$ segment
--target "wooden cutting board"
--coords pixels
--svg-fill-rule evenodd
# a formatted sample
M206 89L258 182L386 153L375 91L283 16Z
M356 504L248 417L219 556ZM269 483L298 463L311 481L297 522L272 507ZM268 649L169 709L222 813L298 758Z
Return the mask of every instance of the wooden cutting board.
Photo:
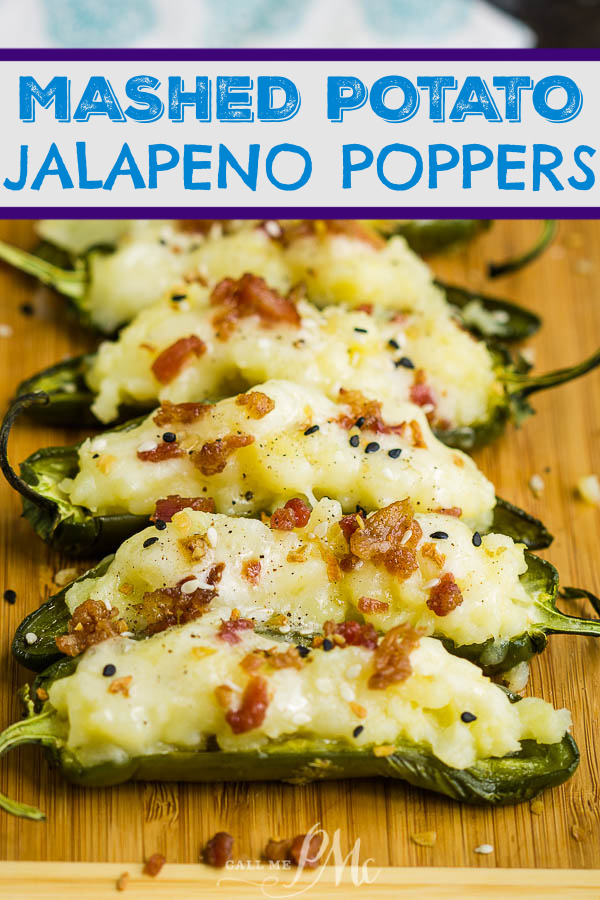
M201 845L217 830L226 830L236 837L236 855L256 859L270 836L294 836L318 822L332 835L339 828L341 846L348 850L360 839L360 859L372 858L376 866L600 868L600 640L558 636L532 667L530 691L572 711L582 761L577 773L566 785L544 795L542 815L535 815L528 804L499 810L465 808L431 794L384 781L346 782L297 787L273 784L215 786L140 784L90 791L67 786L45 763L36 748L15 752L1 762L0 788L19 800L38 805L47 813L47 823L29 823L0 814L0 859L7 860L125 863L161 851L171 863L196 863ZM559 568L563 585L577 585L600 593L600 511L577 500L574 489L579 476L600 470L600 372L535 399L537 416L478 454L478 461L501 495L543 518L556 537L547 555ZM543 315L545 326L532 342L539 371L575 363L600 345L600 224L596 222L562 222L557 240L545 256L522 273L490 283L484 277L485 261L501 259L528 245L539 234L540 222L496 222L491 232L469 246L431 261L437 273L448 280L513 298ZM0 268L0 333L12 328L11 336L0 336L0 405L3 409L18 382L43 367L93 346L91 338L66 321L61 300L4 267ZM18 593L16 605L3 604L0 625L0 725L4 727L20 715L15 691L29 677L10 658L10 640L21 618L54 591L53 574L71 563L49 551L19 516L20 503L3 481L0 485L0 594L9 587ZM17 462L39 447L77 440L78 433L36 427L22 420L11 439L12 459ZM585 881L555 879L547 872L536 887L571 898L600 880L586 874ZM28 222L1 222L0 237L30 248L35 237ZM448 872L448 882L464 884L463 896L475 896L481 880L460 879ZM433 848L418 847L410 835L433 830L438 836ZM535 473L542 475L546 487L540 498L533 497L527 481ZM518 881L493 873L499 897ZM24 878L24 870L6 865L3 878ZM494 853L483 856L473 852L480 844L492 844ZM571 613L590 615L580 602L569 602ZM441 897L447 882L445 874L436 878ZM29 881L32 894L40 897L45 875L37 888ZM54 868L52 878L65 878L64 870ZM27 315L21 304L33 304L33 315ZM174 888L158 896L179 896ZM417 895L417 881L409 879Z

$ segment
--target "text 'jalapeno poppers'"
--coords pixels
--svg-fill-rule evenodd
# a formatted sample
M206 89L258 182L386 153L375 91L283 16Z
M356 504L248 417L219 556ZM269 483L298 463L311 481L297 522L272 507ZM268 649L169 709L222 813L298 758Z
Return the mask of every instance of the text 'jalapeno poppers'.
M319 305L342 302L354 306L370 302L402 312L425 307L443 293L463 322L477 333L509 340L523 339L539 328L540 318L515 304L437 283L437 291L432 291L432 275L404 243L422 250L440 249L483 230L486 222L359 222L355 220L303 220L290 222L225 220L199 221L94 221L86 222L48 221L39 223L38 232L45 242L38 257L0 242L0 257L57 289L68 298L81 321L109 334L160 298L165 291L178 289L199 278L211 285L225 276L239 277L248 270L267 279L275 287L284 292L299 282L305 282L310 298ZM526 256L533 259L540 248Z
M323 495L339 500L346 513L360 508L372 510L408 496L418 511L449 511L481 532L496 528L533 548L547 546L552 538L539 521L494 496L494 489L470 457L437 441L420 406L391 400L381 403L355 390L342 389L334 402L318 390L289 381L272 381L215 404L166 402L148 418L89 439L77 446L41 449L22 464L18 477L5 456L10 416L0 436L0 463L11 484L23 495L25 515L42 538L64 552L93 556L114 550L124 538L146 526L158 500L171 495L203 497L218 513L249 516L271 511L284 500L301 495L312 504Z
M0 754L23 743L40 743L66 778L84 786L105 786L130 780L187 781L232 781L281 780L300 785L315 780L379 776L394 778L471 803L505 804L521 802L567 779L578 766L579 752L569 733L570 716L567 710L555 710L542 699L528 698L516 702L472 664L447 653L440 642L424 637L410 627L397 626L381 638L359 626L306 648L257 634L251 621L235 616L223 621L208 614L205 619L176 625L137 642L123 632L89 648L77 660L48 669L34 684L37 712L29 700L28 717L0 734ZM34 819L44 818L41 812L0 795L0 806L10 813Z
M31 614L19 627L12 648L18 661L26 666L40 671L63 653L75 657L92 644L124 631L142 638L175 624L192 621L217 608L225 619L236 614L258 626L301 638L330 628L333 640L347 618L362 622L372 636L402 624L441 639L452 652L479 663L488 675L516 668L545 647L546 635L555 631L600 636L600 623L565 616L555 608L559 576L550 564L524 552L524 547L502 534L480 535L452 515L416 513L408 500L398 501L366 517L363 512L344 516L339 503L325 498L312 509L301 498L292 498L274 512L267 523L198 511L206 506L206 499L170 496L157 504L155 526L127 540L115 554ZM526 669L514 675L526 680Z
M407 399L422 406L437 434L448 444L468 449L493 439L511 417L517 421L531 411L526 398L534 392L573 379L600 364L600 352L579 365L542 376L530 376L498 351L493 351L461 328L444 302L432 303L429 312L383 317L333 306L321 311L307 301L283 295L257 276L246 274L236 281L226 277L212 291L198 284L189 285L184 293L171 294L138 315L114 342L103 342L97 353L61 363L22 383L19 394L44 390L51 398L47 407L34 409L34 414L50 423L79 425L99 420L105 424L152 408L158 401L191 402L219 397L272 378L292 378L299 383L319 387L334 398L342 387L367 391L380 398Z

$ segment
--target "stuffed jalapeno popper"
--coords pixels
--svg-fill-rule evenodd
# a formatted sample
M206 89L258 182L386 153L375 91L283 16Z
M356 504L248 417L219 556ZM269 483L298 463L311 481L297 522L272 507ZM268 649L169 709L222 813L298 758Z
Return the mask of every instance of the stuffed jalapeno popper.
M450 510L482 533L496 527L533 547L547 546L552 539L541 523L516 508L495 499L493 487L469 457L435 439L422 409L414 404L374 400L357 391L341 390L335 402L318 390L286 381L272 381L213 405L201 403L165 404L145 419L89 439L77 446L41 449L22 464L20 477L12 470L6 456L9 419L0 438L0 462L9 481L24 497L24 513L40 536L64 552L95 556L115 549L123 539L146 525L159 499L173 495L208 498L218 513L249 516L269 512L289 498L303 496L312 504L323 495L339 500L345 513L361 508L372 510L408 496L418 511Z
M22 383L19 394L44 389L50 396L49 404L34 414L53 424L108 423L152 408L158 402L192 402L207 398L214 399L271 378L289 378L321 389L336 397L340 387L368 391L381 398L407 399L422 406L435 430L446 443L466 449L493 439L511 417L517 421L531 410L526 400L531 393L577 377L600 363L600 352L580 365L543 376L529 376L504 355L473 339L442 308L427 315L382 318L334 306L322 311L307 302L282 295L258 277L247 274L237 280L225 279L212 291L200 285L189 285L184 293L172 294L142 313L112 342L104 342L96 354L63 362Z
M395 502L365 518L361 513L344 516L339 503L325 498L312 509L300 498L291 498L265 522L197 511L197 499L170 496L157 503L155 526L125 541L116 554L27 617L18 629L12 649L21 663L39 671L63 653L74 656L116 627L138 636L156 633L174 624L197 619L209 610L227 619L238 614L261 627L273 626L285 634L305 635L330 630L333 638L347 617L364 623L369 633L386 632L397 625L408 626L441 639L451 651L480 664L488 674L510 670L544 648L547 633L559 631L599 636L600 623L566 617L554 607L559 581L553 566L523 551L524 547L501 533L482 536L451 515L416 513L408 500Z
M0 737L0 753L24 743L40 743L66 778L84 786L104 786L131 780L181 781L280 780L301 784L315 780L381 776L394 778L471 803L505 804L521 802L567 779L578 765L578 750L569 733L570 714L534 697L515 702L468 661L452 657L439 642L423 636L410 627L397 626L381 638L365 630L303 648L256 633L252 622L239 617L221 620L208 614L205 619L177 625L138 642L121 633L91 647L73 664L60 665L44 673L33 686L39 712L28 702L29 718L6 729ZM38 820L44 814L0 795L0 807L14 814Z
M445 284L434 285L430 270L408 247L403 237L384 235L383 225L352 220L276 222L200 221L111 222L41 222L37 230L48 243L43 249L46 260L0 242L0 257L50 285L66 296L82 321L110 334L170 290L180 290L188 281L200 279L211 286L224 277L239 277L247 270L261 276L283 293L303 282L315 304L344 303L353 306L371 303L401 312L423 310L444 303L451 303L455 314L474 331L507 339L522 339L539 328L540 318L515 304L453 287L447 297ZM409 227L409 234L440 238L443 223L389 223L400 229ZM457 235L457 222L446 233Z

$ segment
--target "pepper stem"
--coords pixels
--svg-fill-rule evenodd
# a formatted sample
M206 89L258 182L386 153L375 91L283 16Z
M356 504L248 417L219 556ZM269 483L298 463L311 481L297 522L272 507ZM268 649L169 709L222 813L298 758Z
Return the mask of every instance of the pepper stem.
M55 504L38 493L17 474L10 464L8 457L8 442L10 433L15 421L21 413L30 407L37 404L48 404L50 398L47 393L40 391L39 392L24 394L13 401L0 427L0 469L11 486L23 496L39 507L47 507L54 515L55 509Z
M63 269L35 255L21 249L0 241L0 258L16 268L35 278L42 283L53 288L62 294L76 301L80 301L84 298L88 282L87 274L84 267L80 266L73 270Z
M56 732L56 717L54 709L50 709L38 715L33 715L6 728L0 735L0 756L16 747L27 744L36 744L57 749L61 746L61 741ZM0 793L0 808L13 815L36 821L45 821L45 814L36 807L14 801L5 795Z
M534 376L524 373L506 373L504 378L509 394L518 396L523 399L539 391L554 387L571 381L600 366L600 350L597 350L593 355L576 365L552 371L543 375Z
M544 220L542 232L539 238L531 248L518 256L499 263L490 263L488 266L488 274L491 279L515 272L532 262L544 252L555 236L557 229L557 224L555 220Z
M579 634L600 637L600 619L588 619L566 615L556 608L550 609L544 605L544 630L548 633ZM568 587L560 590L560 596L568 599L587 598L594 610L600 615L600 599L590 592L583 589Z

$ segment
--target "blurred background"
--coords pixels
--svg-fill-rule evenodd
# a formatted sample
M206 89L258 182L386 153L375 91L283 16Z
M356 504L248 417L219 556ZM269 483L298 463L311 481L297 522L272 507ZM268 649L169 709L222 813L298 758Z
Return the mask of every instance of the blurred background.
M549 47L598 47L600 35L600 0L303 0L195 0L105 0L0 0L0 47L400 47L491 47L504 48Z

